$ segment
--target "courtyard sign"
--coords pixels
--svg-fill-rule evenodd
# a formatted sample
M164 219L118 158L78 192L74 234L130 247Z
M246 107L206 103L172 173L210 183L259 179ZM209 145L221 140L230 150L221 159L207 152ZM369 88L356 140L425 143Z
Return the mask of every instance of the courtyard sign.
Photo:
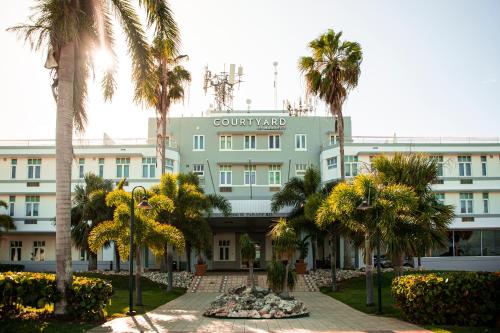
M213 125L216 127L224 126L222 127L235 126L257 126L257 130L270 129L285 129L286 123L286 119L281 117L263 118L247 118L243 117L239 118L233 117L235 118L214 118Z

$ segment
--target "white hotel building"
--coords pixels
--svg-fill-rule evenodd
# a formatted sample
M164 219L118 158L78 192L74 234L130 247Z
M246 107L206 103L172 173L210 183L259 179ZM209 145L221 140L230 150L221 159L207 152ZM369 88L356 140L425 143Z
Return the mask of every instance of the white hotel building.
M167 172L194 172L198 174L207 193L220 193L229 199L234 209L230 217L224 217L216 211L209 220L213 231L213 249L208 255L209 270L239 269L244 267L239 254L238 241L240 233L248 232L259 246L257 267L263 268L271 258L271 242L267 234L270 226L277 217L286 216L288 209L273 214L270 209L270 199L290 177L302 175L309 164L320 168L323 182L339 178L339 151L332 118L312 116L292 117L286 111L212 112L203 117L172 118L169 123L167 146ZM433 187L441 200L456 207L456 217L450 227L448 247L432 251L432 255L423 259L424 266L433 269L500 270L500 139L368 137L355 137L351 135L351 120L348 116L345 120L346 134L346 177L351 177L365 170L373 156L398 152L423 152L435 157L439 164L440 181ZM0 263L22 263L30 270L55 270L55 149L52 141L0 141L0 198L8 203L8 209L0 212L12 216L16 225L16 230L3 231L0 241ZM152 118L149 122L148 138L144 139L77 141L74 146L73 185L81 183L84 173L91 172L117 182L123 177L127 177L129 190L136 185L151 186L159 181L160 172L156 157L156 122ZM104 249L98 254L99 268L110 268L113 263L112 249ZM85 254L73 249L73 266L75 270L84 270L87 266ZM317 248L319 260L326 260L329 255L327 240ZM144 249L146 265L152 268L157 267L157 259ZM355 251L352 261L355 266L362 266L361 251ZM185 266L185 255L178 255L175 259L180 267ZM311 251L307 263L312 264Z

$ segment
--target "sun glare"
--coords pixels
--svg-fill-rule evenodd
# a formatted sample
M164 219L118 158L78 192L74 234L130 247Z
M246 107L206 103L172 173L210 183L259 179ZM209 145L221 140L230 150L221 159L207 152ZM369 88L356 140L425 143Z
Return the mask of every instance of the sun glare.
M97 68L101 70L105 71L109 69L113 66L113 59L111 55L107 50L103 49L99 49L94 52L94 62Z

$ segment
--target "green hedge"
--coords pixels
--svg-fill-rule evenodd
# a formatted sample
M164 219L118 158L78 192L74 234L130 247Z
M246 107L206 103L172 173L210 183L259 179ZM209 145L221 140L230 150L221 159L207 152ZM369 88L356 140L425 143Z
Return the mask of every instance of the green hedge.
M24 271L25 267L24 265L16 264L0 264L0 272L15 272Z
M61 299L61 295L57 289L55 275L46 273L14 272L0 273L0 312L19 312L19 305L41 308L48 304L52 304ZM111 299L112 293L112 287L110 283L101 279L74 276L71 287L67 291L68 313L71 317L83 320L98 320L104 318L104 309Z
M405 319L418 323L427 324L439 324L469 326L492 325L500 312L500 273L451 272L449 273L415 274L398 277L392 281L392 293L396 306L400 308Z

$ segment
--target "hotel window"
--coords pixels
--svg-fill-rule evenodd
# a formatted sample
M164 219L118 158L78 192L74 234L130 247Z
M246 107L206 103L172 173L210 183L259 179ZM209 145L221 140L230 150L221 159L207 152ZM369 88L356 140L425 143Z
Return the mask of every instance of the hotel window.
M38 179L40 178L41 168L41 159L28 159L28 178L31 179Z
M142 159L142 177L145 178L153 178L155 177L156 163L156 158L154 157L145 157L143 158Z
M228 186L232 185L232 173L231 166L227 165L221 165L220 168L220 185L223 186Z
M81 249L80 252L80 261L84 261L88 260L88 253L85 249Z
M17 159L11 159L11 179L15 179L16 178L17 168Z
M104 176L104 158L99 158L98 161L98 173L99 177L103 178Z
M9 196L9 216L13 217L15 213L15 196Z
M255 185L256 183L256 166L254 165L252 166L245 166L244 175L244 185L251 185L249 184Z
M358 173L358 156L352 156L348 155L346 156L345 157L345 176L348 177L353 177L357 175Z
M230 241L228 240L219 240L219 260L222 261L228 261L229 259L229 255Z
M173 173L174 171L174 160L172 159L167 158L165 161L165 172L169 173Z
M10 260L13 261L21 261L22 255L21 257L22 251L22 241L10 241Z
M337 143L337 136L335 135L330 135L330 140L329 144L332 145L336 145Z
M328 158L327 161L327 165L328 169L332 169L337 168L337 157L331 157L333 158Z
M272 149L277 150L281 148L280 145L280 135L269 135L268 138L268 149Z
M82 179L84 178L84 169L85 159L83 158L79 158L79 178Z
M482 176L487 176L487 158L488 157L484 156L479 157L481 158L481 170Z
M232 148L232 136L228 135L221 135L220 138L220 150L231 150Z
M281 185L281 167L278 165L270 165L269 168L269 185L277 186Z
M245 135L244 140L244 149L247 150L252 150L256 149L256 136L254 135Z
M305 175L307 168L307 164L296 164L295 167L296 172L296 176L303 177Z
M40 196L26 196L26 216L39 216L39 214Z
M45 241L34 241L33 245L32 260L35 261L44 261L45 259Z
M295 134L295 150L306 150L306 134Z
M171 147L171 140L170 136L165 136L165 143L166 147Z
M460 193L460 212L463 213L473 213L473 193Z
M129 172L130 158L116 158L116 177L118 178L129 177Z
M199 176L200 177L204 177L204 165L202 164L193 164L193 173Z
M435 193L435 196L436 200L442 204L444 204L445 198L445 194L443 193Z
M489 194L487 193L482 193L483 207L483 212L487 214L488 212L489 214Z
M462 176L471 176L471 156L458 156L459 168L459 175Z
M443 175L443 167L444 165L443 160L443 156L432 156L429 158L433 161L435 161L437 168L437 175L438 177L442 177Z
M193 150L196 151L202 151L205 149L204 144L204 135L194 135L193 138Z

